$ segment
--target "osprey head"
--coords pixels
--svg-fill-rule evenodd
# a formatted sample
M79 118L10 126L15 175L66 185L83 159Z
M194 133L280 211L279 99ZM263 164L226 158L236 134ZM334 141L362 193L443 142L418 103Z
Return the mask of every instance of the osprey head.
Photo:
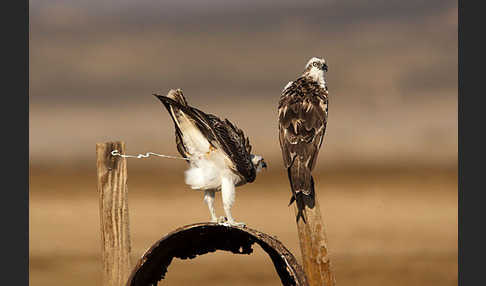
M314 71L322 70L322 72L326 71L327 73L328 69L325 59L316 57L314 57L310 59L306 65L306 71L308 71L312 69L316 70Z
M257 172L260 172L264 167L266 170L267 166L267 165L263 158L264 157L262 157L258 155L251 154L251 159L252 163L255 167Z
M326 63L325 59L316 57L314 57L310 59L306 65L305 70L303 75L309 77L315 81L317 81L321 86L327 90L326 84L324 76L324 73L328 71L328 67Z

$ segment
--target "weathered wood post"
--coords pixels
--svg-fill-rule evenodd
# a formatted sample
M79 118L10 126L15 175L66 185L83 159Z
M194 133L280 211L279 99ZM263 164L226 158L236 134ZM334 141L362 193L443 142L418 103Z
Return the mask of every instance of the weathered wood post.
M130 243L128 210L127 195L127 170L126 159L119 156L112 156L111 151L116 150L123 154L125 153L125 146L124 142L96 143L97 161L97 186L99 194L101 227L102 259L103 265L102 285L109 286L120 286L125 284L131 271L130 258L131 247Z
M310 286L335 286L335 278L331 268L331 264L328 256L327 239L325 231L325 226L322 219L318 201L316 197L314 197L314 206L311 208L306 205L303 214L306 220L305 224L302 218L297 222L297 226L303 263L303 267L307 277ZM296 202L294 206L295 215L297 216L298 211Z

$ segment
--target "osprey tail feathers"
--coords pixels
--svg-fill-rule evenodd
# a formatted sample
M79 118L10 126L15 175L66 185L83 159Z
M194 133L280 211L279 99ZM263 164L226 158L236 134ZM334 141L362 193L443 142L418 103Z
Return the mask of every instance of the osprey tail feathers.
M300 218L302 218L305 224L306 222L303 211L306 205L312 208L314 205L314 181L310 169L306 166L305 162L296 157L288 168L288 175L292 191L292 196L290 200L289 206L295 201L297 205L298 212L296 217L297 223Z

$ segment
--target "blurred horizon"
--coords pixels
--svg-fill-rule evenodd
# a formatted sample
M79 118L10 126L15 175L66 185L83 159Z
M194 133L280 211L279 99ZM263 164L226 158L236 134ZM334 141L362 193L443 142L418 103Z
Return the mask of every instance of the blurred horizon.
M228 3L220 1L165 1L145 1L128 1L31 1L30 85L30 148L32 165L85 165L94 158L94 144L99 141L124 140L130 153L159 152L175 154L173 126L161 104L150 95L154 92L166 93L170 88L182 88L190 104L229 119L246 132L255 150L280 166L281 161L278 143L276 110L281 88L301 74L306 61L313 56L324 56L330 65L327 79L330 92L329 123L318 167L340 167L351 164L386 166L392 164L405 167L421 166L453 169L457 164L457 3L452 1L367 1L365 5L359 1L304 1L300 5L288 0L276 5L271 1L236 1ZM147 163L149 169L160 163Z

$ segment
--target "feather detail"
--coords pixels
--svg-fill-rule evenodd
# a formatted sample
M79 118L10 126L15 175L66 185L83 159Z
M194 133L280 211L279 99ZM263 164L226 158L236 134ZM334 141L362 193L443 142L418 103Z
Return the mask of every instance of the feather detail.
M169 92L169 96L155 95L164 105L169 112L175 124L176 130L176 139L177 147L182 156L186 156L190 155L182 139L183 133L178 126L178 120L175 113L182 113L201 133L207 140L213 149L221 151L228 159L230 163L230 167L240 178L240 184L254 181L256 176L256 170L254 165L252 164L250 155L251 147L249 140L242 131L227 119L223 120L212 114L206 113L198 109L188 105L180 89Z
M298 209L297 221L301 217L305 223L305 218L303 212L304 204L313 207L314 199L314 182L311 173L315 166L326 128L327 120L328 93L319 83L306 76L301 76L297 80L290 83L284 89L280 98L278 107L279 121L279 138L284 164L287 170L292 192L290 204L296 201Z

